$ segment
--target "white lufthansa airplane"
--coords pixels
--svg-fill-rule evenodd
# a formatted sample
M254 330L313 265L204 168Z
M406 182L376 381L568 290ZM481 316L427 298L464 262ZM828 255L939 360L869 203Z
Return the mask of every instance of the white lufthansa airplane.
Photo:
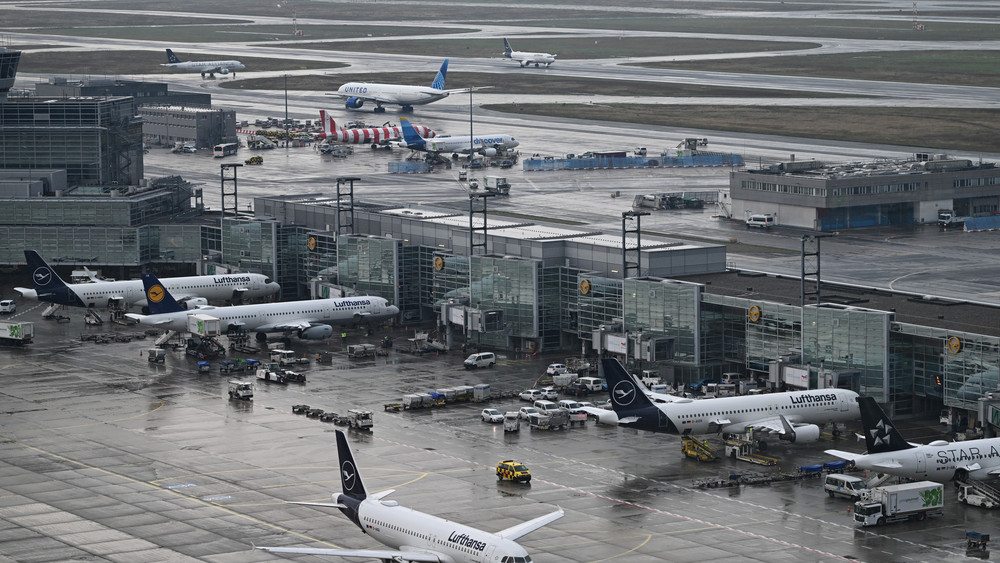
M160 281L153 274L142 274L142 280L149 305L150 315L129 314L125 315L143 324L178 331L188 331L188 316L195 314L203 314L220 319L224 331L239 329L257 333L258 340L265 340L267 332L296 332L299 337L305 339L322 339L333 335L332 325L344 325L375 322L394 317L399 313L398 307L389 305L385 298L368 296L344 298L324 299L218 307L205 306L192 310L186 310L179 305Z
M344 434L338 429L336 435L343 493L333 496L334 503L308 502L293 502L292 504L337 508L366 534L391 549L332 549L253 546L257 549L275 553L287 553L340 556L405 562L532 563L531 556L515 540L562 517L565 513L562 509L494 533L487 532L398 505L397 501L383 500L393 489L371 494L366 490Z
M513 51L507 39L503 38L504 50L503 56L519 62L521 67L529 66L533 63L536 68L543 64L548 68L555 60L557 55L546 53L538 53Z
M445 59L430 86L420 86L389 84L354 82L345 83L339 87L337 92L329 95L345 98L345 108L350 109L360 109L367 101L375 104L374 113L380 113L385 112L384 105L400 105L403 112L413 112L413 105L425 105L442 99L456 93L464 93L481 89L486 87L481 87L445 90L445 83L449 59Z
M771 433L788 442L811 442L819 439L821 431L819 425L852 421L858 418L857 392L841 389L827 389L705 399L681 399L656 404L642 391L637 378L624 369L617 359L604 358L602 364L609 391L611 403L621 426L671 434L744 433L751 429L757 432Z
M416 151L422 151L432 153L468 154L473 151L484 156L491 157L518 146L519 142L509 134L492 134L468 136L436 137L428 139L421 138L413 126L405 119L400 119L404 141L399 146Z
M28 270L32 272L34 289L15 287L24 297L50 303L79 307L104 307L115 304L140 305L144 307L148 304L142 280L108 281L96 281L92 283L66 284L35 250L24 250ZM178 301L189 308L207 304L209 300L234 300L264 298L278 293L280 286L263 274L240 273L234 274L164 278L163 285L173 293Z
M877 402L872 397L859 397L859 402L868 453L862 454L830 449L825 452L839 458L852 461L857 468L885 473L914 479L946 482L955 479L962 481L991 479L1000 476L1000 438L992 438L951 442L939 440L923 445L910 443L905 440Z
M234 77L236 76L236 71L244 70L245 66L239 60L192 61L182 61L168 48L166 51L168 62L160 65L163 66L187 72L200 72L203 79L207 73L213 79L216 72L224 75L232 72Z

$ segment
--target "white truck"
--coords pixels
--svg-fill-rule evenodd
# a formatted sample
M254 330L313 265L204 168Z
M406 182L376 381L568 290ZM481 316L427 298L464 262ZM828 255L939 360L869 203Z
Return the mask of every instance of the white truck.
M853 509L855 523L866 527L873 525L881 526L887 523L913 519L919 521L923 520L928 516L942 515L943 499L943 484L929 481L919 481L917 482L872 488L862 492L861 499L856 502Z
M967 218L967 217L958 216L954 210L948 209L941 209L938 213L938 222L939 228L943 230L955 228L964 228L964 224Z
M10 345L21 345L30 344L33 339L33 323L29 322L16 323L4 322L0 322L0 343Z
M351 428L361 430L371 430L373 426L373 414L371 411L360 409L352 409L348 411L347 417L347 425Z
M275 349L270 351L269 358L272 363L276 363L280 366L293 365L297 363L297 359L294 351L281 349Z
M248 381L232 380L228 380L228 388L229 398L232 399L252 401L253 397L253 383Z

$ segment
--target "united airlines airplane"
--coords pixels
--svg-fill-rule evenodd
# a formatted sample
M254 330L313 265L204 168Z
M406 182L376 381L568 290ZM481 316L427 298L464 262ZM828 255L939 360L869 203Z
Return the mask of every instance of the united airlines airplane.
M24 297L44 302L77 307L103 307L117 303L147 306L146 294L141 280L113 281L97 281L93 283L66 284L35 250L24 250L28 270L32 272L33 289L15 287ZM165 278L161 283L170 290L177 300L189 308L207 304L209 300L232 300L264 298L278 293L280 286L262 274L239 273L235 274Z
M357 82L346 83L339 87L337 92L329 95L345 98L345 105L347 109L360 109L367 101L375 104L374 113L380 113L385 112L384 104L401 105L403 112L413 112L413 105L424 105L443 99L454 93L463 93L477 90L483 87L446 90L444 89L449 59L445 59L429 87L419 86Z
M214 74L217 72L224 75L232 72L235 78L236 72L242 70L246 67L238 60L193 61L182 62L169 48L165 50L169 62L161 65L166 67L188 72L200 72L203 79L207 73L210 78L215 78Z
M906 441L892 422L873 398L860 396L859 402L868 453L861 454L832 449L825 452L839 458L852 461L857 468L891 474L907 478L945 482L952 480L985 480L1000 476L1000 438L992 438L952 442L938 440L926 445L913 444Z
M336 435L343 493L333 496L334 503L296 502L292 504L337 508L366 534L391 549L332 549L253 546L257 549L275 553L326 555L408 562L531 563L533 558L515 540L562 517L565 512L561 509L495 533L490 533L401 506L395 501L382 499L395 491L391 489L374 494L367 492L343 431L337 430Z
M859 417L856 392L843 389L825 389L694 400L680 399L664 403L654 403L641 389L640 384L632 374L628 373L617 359L605 358L601 363L607 382L612 406L618 418L618 425L645 430L674 434L744 433L750 430L775 434L782 440L792 442L812 442L820 439L820 424L854 421Z
M150 315L129 314L125 315L143 324L178 331L188 331L188 315L203 314L220 319L225 331L240 329L257 333L258 340L265 340L267 332L296 332L299 337L305 339L321 339L329 337L334 333L331 325L343 325L375 322L395 317L400 312L396 306L389 305L386 299L380 297L366 296L343 298L308 300L223 307L204 306L194 310L186 310L179 305L160 281L153 274L143 274L142 279L149 304Z

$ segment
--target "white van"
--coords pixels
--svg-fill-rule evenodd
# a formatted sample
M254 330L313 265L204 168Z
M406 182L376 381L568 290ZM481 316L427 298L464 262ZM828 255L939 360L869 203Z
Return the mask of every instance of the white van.
M828 494L832 498L838 495L844 496L855 500L859 499L862 491L868 489L867 482L858 477L842 474L828 474L824 483L824 489Z
M602 391L603 387L600 378L592 377L582 377L578 379L578 383L586 386L589 391L593 392L597 392Z
M746 219L746 228L755 228L768 229L775 225L775 220L773 216L769 215L754 214Z
M464 362L464 367L467 369L482 368L480 367L492 368L496 362L496 358L493 352L472 353Z
M546 400L538 400L534 402L534 408L543 414L548 415L553 413L559 410L558 404L552 401Z
M12 313L16 312L16 303L12 300L9 299L0 301L0 313Z

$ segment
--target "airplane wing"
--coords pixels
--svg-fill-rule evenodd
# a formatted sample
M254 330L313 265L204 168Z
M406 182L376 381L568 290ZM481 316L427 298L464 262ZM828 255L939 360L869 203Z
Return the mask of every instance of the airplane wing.
M503 530L497 533L500 537L511 540L515 540L552 522L560 518L564 515L564 510L560 508L556 511L539 517L511 527Z
M441 556L432 552L385 550L341 549L295 548L268 547L253 545L254 549L276 553L307 554L375 559L387 561L397 561L437 563L443 560Z
M480 90L493 88L493 86L481 86L475 87L459 89L442 90L448 94L467 93L472 92Z
M140 322L148 316L145 315L137 314L133 313L126 313L126 317ZM174 319L170 318L156 320L151 323L144 323L147 324L158 325L169 324Z
M254 330L263 332L285 330L304 330L315 325L313 323L310 319L292 319L290 320L284 320L274 323L259 326Z
M866 454L848 452L834 449L829 450L825 450L825 454L826 453L845 460L852 461L865 455Z

